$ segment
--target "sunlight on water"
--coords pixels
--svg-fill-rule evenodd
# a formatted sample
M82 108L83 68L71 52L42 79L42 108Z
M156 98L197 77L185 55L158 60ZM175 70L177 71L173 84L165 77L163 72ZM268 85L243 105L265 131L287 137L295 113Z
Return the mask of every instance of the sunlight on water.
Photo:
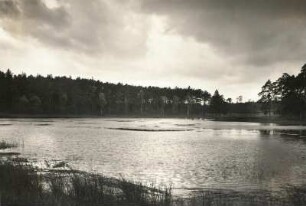
M168 119L11 119L2 119L0 123L0 140L16 141L20 147L12 149L42 166L48 161L66 161L72 168L93 172L115 177L123 177L137 181L167 185L172 184L175 194L184 194L208 188L245 190L246 189L266 189L279 190L288 184L296 185L306 183L306 127L300 126L283 126L272 124L221 122L198 120Z

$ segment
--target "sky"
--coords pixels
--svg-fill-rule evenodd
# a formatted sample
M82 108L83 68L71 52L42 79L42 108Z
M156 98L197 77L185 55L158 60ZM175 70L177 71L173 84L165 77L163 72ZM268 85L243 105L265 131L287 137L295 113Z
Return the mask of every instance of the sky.
M191 87L206 90L212 93L217 89L227 98L235 99L242 94L244 101L258 100L258 93L261 87L268 79L275 80L285 72L296 75L306 60L306 1L300 0L114 0L0 0L0 70L4 71L9 68L15 73L21 73L60 76L64 75L74 77L93 78L98 80L116 83L120 82L134 85L172 87Z

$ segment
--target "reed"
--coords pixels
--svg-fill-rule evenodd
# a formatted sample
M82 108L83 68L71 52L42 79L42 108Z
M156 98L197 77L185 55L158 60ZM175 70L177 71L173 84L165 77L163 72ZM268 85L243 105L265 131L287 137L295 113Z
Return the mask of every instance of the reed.
M2 205L60 205L75 206L88 205L92 206L99 205L150 205L154 206L160 205L167 206L171 204L171 189L162 190L156 187L149 187L145 186L140 183L132 182L122 179L116 179L88 173L76 171L58 172L43 172L27 163L0 161L0 185L1 201Z
M0 150L11 148L17 147L17 144L15 143L9 143L3 140L1 141L0 142Z
M280 193L268 191L250 191L240 192L229 190L218 190L204 191L187 198L181 198L173 196L171 187L160 188L153 185L148 186L141 183L129 181L123 178L119 179L111 178L100 175L73 170L61 171L42 171L41 169L35 168L27 161L16 161L0 160L0 199L1 205L6 205L23 206L27 205L62 206L89 206L108 205L113 206L117 205L122 206L196 206L260 206L264 205L275 206L302 206L306 205L306 186L295 187L291 186L286 187L284 191Z

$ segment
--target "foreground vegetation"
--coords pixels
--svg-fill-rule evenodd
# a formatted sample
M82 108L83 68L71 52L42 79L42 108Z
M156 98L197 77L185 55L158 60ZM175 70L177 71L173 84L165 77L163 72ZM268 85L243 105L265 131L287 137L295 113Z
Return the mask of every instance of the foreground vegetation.
M6 149L16 147L17 144L0 141L0 205L63 205L67 206L90 205L170 205L171 199L171 188L157 188L152 185L149 187L140 183L136 183L120 179L108 178L101 175L96 175L70 169L64 171L60 169L68 165L63 162L57 163L47 170L35 167L25 158L18 157L18 153L12 153L8 157L7 152L1 152Z
M120 180L109 178L103 176L90 174L77 171L62 171L44 172L27 164L23 164L14 162L2 161L0 164L0 189L2 205L75 205L169 205L171 201L171 188L162 190L157 188L145 186L139 183L134 183L124 180Z
M215 190L199 192L188 198L181 198L173 196L171 187L156 187L153 185L144 185L141 183L133 182L122 179L109 178L101 175L87 173L70 169L63 169L67 164L63 162L57 163L47 170L35 167L26 159L19 157L17 153L9 157L1 151L5 149L15 147L17 144L8 143L2 140L0 149L0 204L6 206L24 206L33 205L56 206L82 206L113 205L126 206L130 205L137 206L195 206L199 205L212 206L260 206L264 205L277 206L301 206L306 204L306 186L296 187L287 187L283 192L257 191L238 192L233 190Z
M1 201L2 205L14 205L18 206L31 205L63 205L67 206L96 205L108 205L159 206L194 206L198 205L213 206L260 206L264 205L279 206L301 206L306 204L306 187L288 187L286 192L274 194L267 191L244 192L226 191L218 190L201 192L193 197L181 199L174 197L171 193L171 188L166 188L162 189L131 182L122 179L120 180L92 174L76 171L55 171L44 172L27 164L23 164L14 162L0 161L0 187Z

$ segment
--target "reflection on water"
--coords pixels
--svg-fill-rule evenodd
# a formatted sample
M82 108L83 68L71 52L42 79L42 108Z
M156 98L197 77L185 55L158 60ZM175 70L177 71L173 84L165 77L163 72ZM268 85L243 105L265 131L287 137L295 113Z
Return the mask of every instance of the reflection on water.
M5 119L1 121L0 134L0 139L18 142L21 146L13 151L22 153L25 157L42 162L49 161L66 161L71 167L92 172L98 172L108 176L121 177L151 183L173 185L175 193L187 194L191 192L209 188L242 190L249 189L279 190L287 185L306 184L306 127L300 126L283 126L272 124L221 122L198 120L168 119L71 119L13 120Z

